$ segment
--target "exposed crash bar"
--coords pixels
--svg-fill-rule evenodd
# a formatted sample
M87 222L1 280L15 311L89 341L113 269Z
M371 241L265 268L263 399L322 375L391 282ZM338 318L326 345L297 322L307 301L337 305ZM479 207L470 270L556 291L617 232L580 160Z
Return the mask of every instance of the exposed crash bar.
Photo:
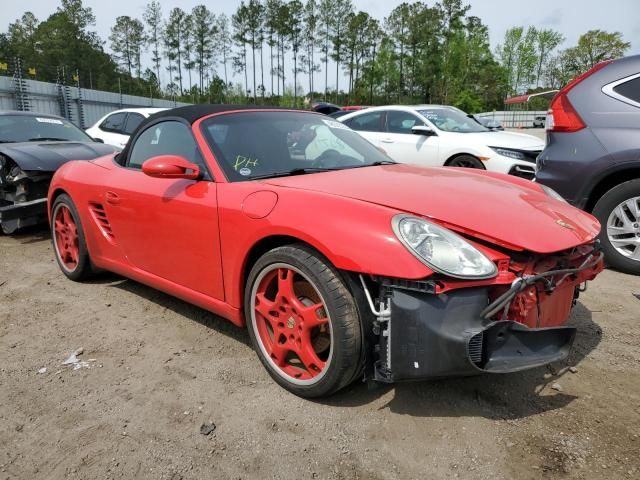
M487 306L480 314L482 318L489 319L504 307L513 299L513 297L523 290L528 286L532 285L541 280L558 275L564 275L558 283L556 287L564 281L568 275L574 274L589 268L592 268L602 261L604 255L601 251L595 260L593 260L594 256L592 253L579 267L568 269L553 270L539 274L523 277L515 281L512 287Z

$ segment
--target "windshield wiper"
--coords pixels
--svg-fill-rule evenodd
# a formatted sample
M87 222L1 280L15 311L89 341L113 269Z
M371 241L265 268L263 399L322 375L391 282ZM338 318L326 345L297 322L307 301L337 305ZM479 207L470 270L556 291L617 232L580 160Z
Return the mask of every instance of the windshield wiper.
M357 165L352 165L336 167L312 167L298 168L283 172L275 172L268 174L250 177L252 180L257 179L261 179L285 176L291 176L322 172L334 171L375 166L397 164L397 162L390 160L385 160L383 161L377 161L369 164Z
M297 168L283 172L275 172L268 174L253 176L250 178L251 180L262 179L286 176L291 176L322 172L334 171L373 166L396 164L397 162L389 160L385 160L383 161L377 161L369 164L359 165L352 165L337 167L311 167Z
M370 164L368 164L360 166L359 167L377 166L384 165L390 165L397 164L398 162L390 160L385 160L381 161L377 161Z
M0 140L0 144L9 143L18 143L17 141L13 140Z
M362 168L374 166L390 165L394 165L399 163L391 160L385 160L383 161L377 161L367 164L350 166L348 167L343 167L348 169L355 168Z
M253 176L247 179L253 180L287 176L304 175L302 174L323 172L342 169L344 167L338 168L310 167L306 167L304 168L296 168L288 171L278 172L273 172L268 174Z
M70 141L67 139L60 138L54 137L36 137L28 139L29 142L46 141Z

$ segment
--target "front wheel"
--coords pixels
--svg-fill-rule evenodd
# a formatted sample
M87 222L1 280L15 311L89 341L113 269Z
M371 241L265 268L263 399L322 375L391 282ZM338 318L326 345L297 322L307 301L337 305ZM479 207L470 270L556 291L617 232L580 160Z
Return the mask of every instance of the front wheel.
M466 154L455 157L448 162L446 166L457 167L471 168L480 169L485 169L484 164L477 158L471 155Z
M341 277L328 260L312 249L303 245L288 245L269 251L258 260L250 272L246 286L244 303L246 320L252 343L261 361L276 382L294 394L304 397L319 397L335 392L352 382L361 369L360 363L362 344L360 321L354 299Z
M592 213L597 217L601 224L602 228L600 236L607 264L620 271L636 275L640 274L640 179L635 179L620 184L605 193L596 204Z

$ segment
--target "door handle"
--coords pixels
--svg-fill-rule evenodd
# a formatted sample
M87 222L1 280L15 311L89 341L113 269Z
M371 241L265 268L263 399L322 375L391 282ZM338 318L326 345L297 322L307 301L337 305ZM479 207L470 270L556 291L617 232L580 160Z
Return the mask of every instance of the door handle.
M112 205L118 205L120 202L120 198L116 193L109 191L105 193L106 202Z
M393 143L395 142L391 139L387 138L386 139L382 139L381 142L384 143Z

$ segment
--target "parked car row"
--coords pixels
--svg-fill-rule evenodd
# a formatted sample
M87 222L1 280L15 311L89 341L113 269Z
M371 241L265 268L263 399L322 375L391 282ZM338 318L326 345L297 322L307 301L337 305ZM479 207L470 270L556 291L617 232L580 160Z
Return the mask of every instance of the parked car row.
M170 293L248 328L257 356L276 382L297 395L315 397L330 394L361 378L389 382L448 376L521 371L566 358L576 333L565 324L584 283L596 277L607 262L626 271L640 273L640 142L634 133L640 126L640 56L600 64L562 89L552 102L547 120L548 144L528 135L490 130L457 108L442 105L390 106L359 109L336 119L316 113L243 106L201 105L154 112L115 112L100 120L91 135L133 133L123 150L101 144L58 116L6 113L0 120L0 224L6 233L48 215L55 257L62 272L71 280L82 281L102 268Z

